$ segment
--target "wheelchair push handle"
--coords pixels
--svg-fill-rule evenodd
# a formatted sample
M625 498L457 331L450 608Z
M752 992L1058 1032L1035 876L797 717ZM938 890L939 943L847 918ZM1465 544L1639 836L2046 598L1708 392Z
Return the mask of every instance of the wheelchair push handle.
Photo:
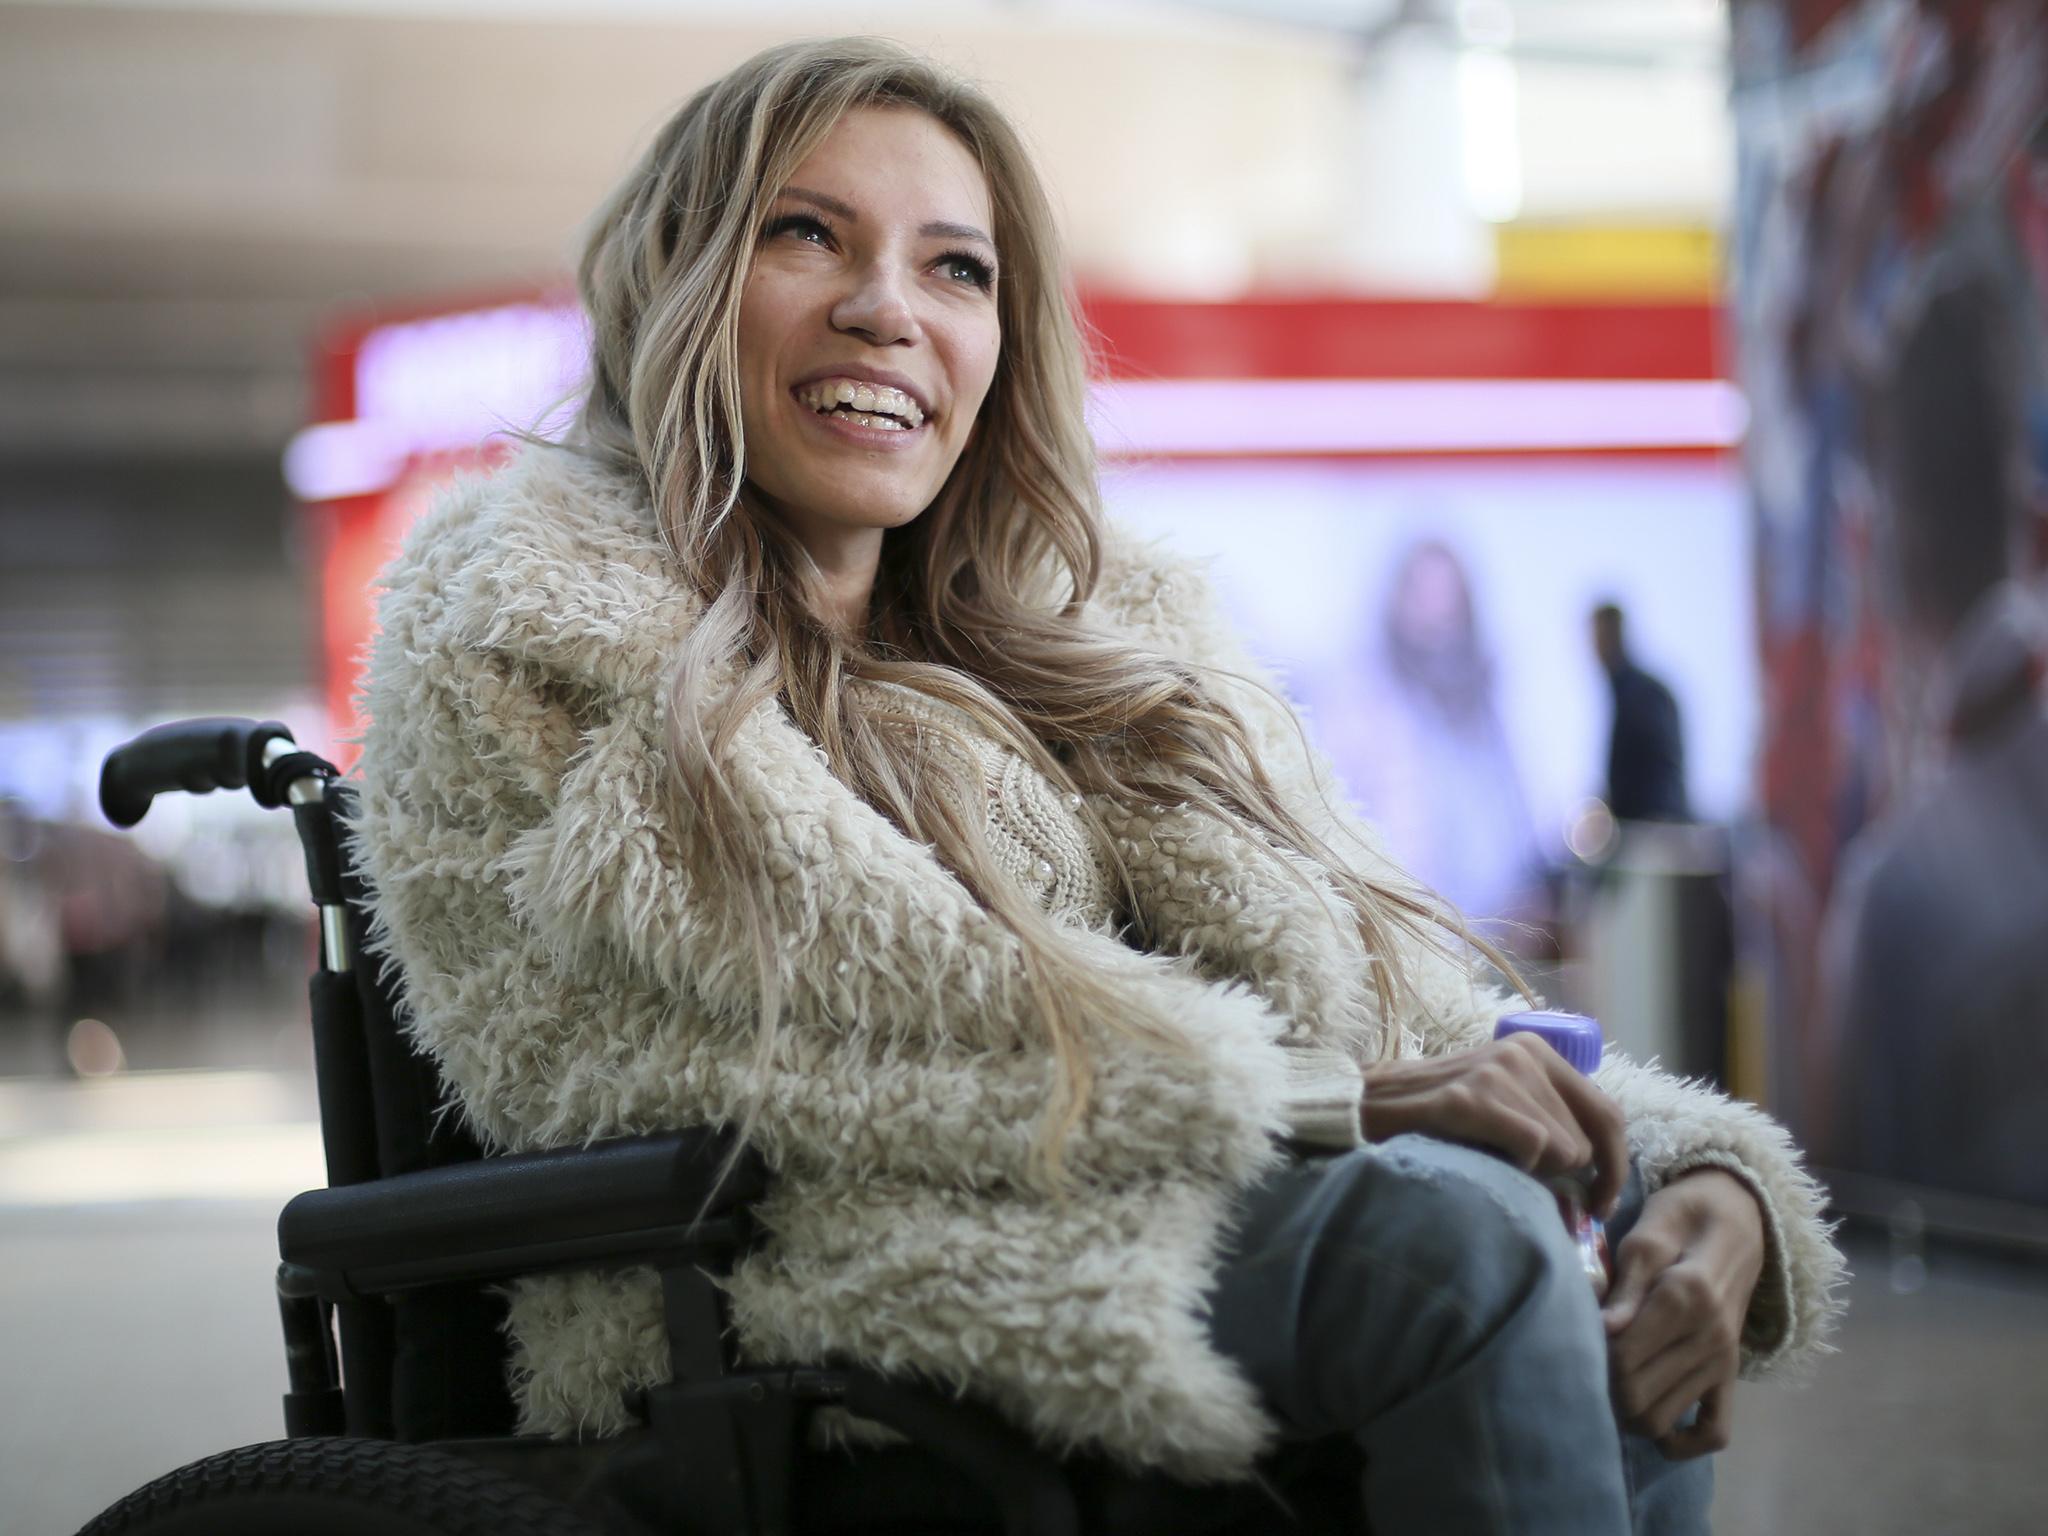
M193 793L249 787L258 804L268 809L284 805L290 781L310 773L331 777L334 768L312 754L298 751L290 730L279 722L230 717L204 717L171 722L151 728L107 754L100 778L100 805L109 822L120 828L133 827L145 816L156 794L180 790Z

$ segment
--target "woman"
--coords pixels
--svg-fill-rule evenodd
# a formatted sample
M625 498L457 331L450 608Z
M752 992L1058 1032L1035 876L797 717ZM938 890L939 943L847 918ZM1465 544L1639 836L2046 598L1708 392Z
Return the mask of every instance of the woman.
M1044 199L1012 131L980 95L890 44L850 39L770 49L696 95L601 211L579 273L594 332L593 383L575 434L443 497L391 568L367 695L361 847L378 890L377 942L404 967L411 1022L490 1144L519 1150L710 1121L740 1125L778 1173L763 1244L729 1283L740 1344L759 1361L851 1360L969 1390L1053 1444L1201 1479L1245 1478L1277 1436L1360 1436L1379 1528L1606 1531L1627 1522L1600 1322L1533 1173L1597 1165L1596 1199L1612 1206L1634 1157L1648 1194L1606 1317L1620 1401L1633 1424L1682 1454L1720 1443L1738 1344L1757 1367L1816 1347L1837 1262L1783 1133L1753 1112L1614 1060L1593 1090L1547 1051L1485 1043L1503 1002L1418 894L1327 801L1329 775L1224 631L1200 571L1114 539L1099 515L1083 406L1084 366ZM528 1281L511 1306L523 1425L559 1435L622 1427L621 1391L666 1373L655 1284L639 1273ZM1557 1430L1591 1423L1591 1455L1544 1468Z
M1354 647L1354 666L1332 673L1321 697L1307 702L1323 726L1322 740L1390 849L1470 919L1528 922L1541 915L1543 859L1496 694L1496 671L1464 560L1446 539L1426 533L1401 548L1375 622Z

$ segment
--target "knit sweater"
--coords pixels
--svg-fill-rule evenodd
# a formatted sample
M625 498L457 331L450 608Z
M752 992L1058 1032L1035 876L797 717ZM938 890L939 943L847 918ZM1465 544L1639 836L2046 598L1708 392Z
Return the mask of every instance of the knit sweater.
M1119 927L1109 863L1081 815L1082 801L1078 794L1061 795L1031 764L978 729L966 712L906 688L859 684L885 694L892 708L920 718L942 720L951 731L932 734L933 750L953 754L963 738L970 758L955 765L961 782L984 788L980 799L989 851L1002 874L1033 897L1053 921L1114 935ZM1280 1108L1290 1141L1303 1146L1339 1151L1364 1145L1361 1111L1363 1076L1359 1062L1346 1052L1296 1040L1286 1050Z
M762 839L782 1026L765 1051L757 1026L764 1000L747 911L672 815L664 703L672 658L702 607L671 570L644 485L557 450L528 449L497 474L458 482L415 526L388 572L368 678L356 847L372 885L370 950L399 962L405 1027L437 1060L463 1114L489 1148L520 1151L695 1124L742 1124L775 1174L756 1245L728 1280L738 1348L755 1362L850 1361L970 1392L1057 1449L1085 1447L1196 1479L1245 1477L1276 1428L1248 1381L1207 1339L1202 1303L1234 1208L1313 1116L1310 1083L1350 1096L1359 1067L1398 1054L1456 1051L1484 1040L1508 1000L1469 964L1417 943L1387 956L1409 979L1398 1000L1376 995L1368 955L1321 869L1195 807L1087 804L1129 874L1142 952L1096 922L1096 880L1050 790L998 755L986 759L998 811L990 832L1025 879L1039 878L1061 942L1113 996L1116 1018L1147 1017L1172 1032L1170 1051L1103 1018L1085 1042L1095 1071L1090 1109L1063 1144L1068 1190L1049 1185L1033 1149L1056 1077L1021 945L936 858L853 792L772 699L742 721L723 763ZM1751 1370L1819 1348L1841 1264L1818 1217L1819 1198L1780 1127L1752 1109L1610 1055L1597 1080L1619 1103L1650 1189L1695 1166L1728 1167L1759 1195L1769 1250L1743 1339ZM1201 568L1112 534L1088 621L1201 673L1244 718L1283 803L1364 869L1397 878L1276 695L1230 633ZM629 1420L622 1393L667 1374L659 1287L646 1269L533 1278L514 1286L510 1320L522 1428L553 1434L614 1431Z

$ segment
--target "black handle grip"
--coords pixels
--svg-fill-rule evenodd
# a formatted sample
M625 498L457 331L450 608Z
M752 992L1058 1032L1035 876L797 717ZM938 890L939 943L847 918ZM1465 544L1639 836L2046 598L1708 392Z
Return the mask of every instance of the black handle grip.
M100 804L106 818L117 827L132 827L142 819L157 793L175 790L204 793L219 789L239 789L261 779L264 746L273 739L295 740L284 724L229 717L209 717L177 721L154 727L112 751L104 760L100 783Z

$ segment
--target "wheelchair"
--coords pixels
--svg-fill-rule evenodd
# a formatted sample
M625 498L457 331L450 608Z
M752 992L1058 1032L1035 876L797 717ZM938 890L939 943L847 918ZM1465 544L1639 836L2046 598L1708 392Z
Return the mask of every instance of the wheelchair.
M135 826L158 793L246 789L262 807L292 811L320 924L320 962L308 986L327 1188L298 1194L280 1214L277 1283L287 1380L283 1439L226 1451L166 1474L94 1518L79 1536L903 1536L1002 1532L1002 1536L1239 1536L1362 1531L1357 1465L1325 1445L1282 1449L1254 1483L1202 1488L1047 1452L985 1407L931 1386L847 1366L759 1369L736 1358L718 1279L755 1238L750 1213L772 1177L760 1158L714 1126L604 1142L582 1150L487 1156L453 1113L436 1068L396 1027L394 974L362 955L367 888L344 833L355 790L279 723L209 717L159 725L114 750L102 764L101 809L117 827ZM635 1429L573 1443L514 1434L500 1287L521 1275L646 1265L660 1274L672 1379L633 1396ZM857 1451L812 1449L807 1421L827 1404L890 1427L901 1444Z

